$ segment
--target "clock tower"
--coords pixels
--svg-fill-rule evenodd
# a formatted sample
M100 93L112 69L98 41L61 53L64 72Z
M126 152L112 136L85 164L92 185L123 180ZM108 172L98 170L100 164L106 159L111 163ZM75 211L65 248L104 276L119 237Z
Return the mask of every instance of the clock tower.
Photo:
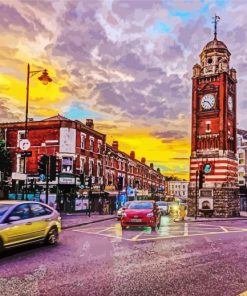
M238 164L236 156L236 107L237 103L236 88L237 81L236 76L236 70L230 67L230 58L231 54L225 44L217 39L217 24L219 17L215 15L214 20L215 28L214 39L206 44L200 55L200 63L193 66L192 89L192 135L190 165L190 179L188 203L188 216L201 216L228 217L239 216L239 202L237 180L237 168Z

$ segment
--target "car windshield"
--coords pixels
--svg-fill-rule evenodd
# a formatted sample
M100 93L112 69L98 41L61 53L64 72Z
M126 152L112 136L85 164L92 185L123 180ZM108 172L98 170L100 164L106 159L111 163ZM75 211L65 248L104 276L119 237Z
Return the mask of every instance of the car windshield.
M133 202L129 205L128 209L152 209L153 207L153 203L151 202Z
M10 205L6 204L1 204L0 207L0 220L2 218L4 214L5 214L10 207Z
M157 202L157 205L160 206L167 206L167 203L165 202Z

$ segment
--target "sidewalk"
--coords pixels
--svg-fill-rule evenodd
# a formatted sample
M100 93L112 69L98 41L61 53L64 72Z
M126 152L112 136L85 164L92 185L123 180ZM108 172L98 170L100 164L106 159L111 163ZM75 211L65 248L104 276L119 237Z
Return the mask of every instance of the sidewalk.
M86 225L103 221L117 219L117 216L115 215L101 215L93 213L90 217L84 213L79 213L67 214L61 213L62 223L62 229L68 229L73 227Z

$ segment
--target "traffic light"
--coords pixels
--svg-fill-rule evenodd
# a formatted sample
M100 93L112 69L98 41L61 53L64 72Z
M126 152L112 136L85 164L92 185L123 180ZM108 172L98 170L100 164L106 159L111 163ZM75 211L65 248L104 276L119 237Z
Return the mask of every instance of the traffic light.
M51 181L56 180L56 156L50 156L49 169L49 180Z
M91 189L92 185L92 176L89 176L88 179L88 187L90 187Z
M124 177L120 176L119 175L117 183L117 187L118 191L122 191L123 189L123 178Z
M48 161L48 156L46 155L42 155L39 161L38 162L38 171L39 175L45 175L45 177L47 172L46 172Z
M83 185L84 187L85 183L85 177L83 172L81 175L80 173L80 179L81 185Z
M199 173L199 188L200 190L203 186L204 181L205 183L205 172L202 170L200 170Z

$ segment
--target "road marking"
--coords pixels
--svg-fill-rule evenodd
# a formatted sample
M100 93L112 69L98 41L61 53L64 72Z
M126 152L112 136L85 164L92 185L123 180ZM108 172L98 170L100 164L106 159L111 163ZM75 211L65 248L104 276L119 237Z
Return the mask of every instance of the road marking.
M247 296L247 290L238 295L236 296Z
M131 241L131 239L128 239L121 236L112 235L108 234L98 233L85 231L81 230L77 230L77 232L88 234L92 234L106 237L118 238L119 239Z
M227 232L211 232L205 233L191 234L186 237L198 236L202 236L218 234L227 234L235 232L236 233L242 232L246 232L247 230L243 231L239 230L235 231ZM183 235L172 235L174 236L170 236L164 237L166 236L160 237L151 237L153 238L149 237L149 238L138 239L138 241L153 240L167 239L172 238L181 238L185 236Z
M97 234L98 234L102 232L104 232L111 229L114 229L116 227L110 227L106 228L97 232Z
M185 223L184 226L184 236L188 236L188 223Z
M221 226L219 227L225 232L229 232L225 227Z
M131 240L133 241L137 241L140 236L144 233L145 233L145 231L141 231L140 233L133 237L132 238Z

